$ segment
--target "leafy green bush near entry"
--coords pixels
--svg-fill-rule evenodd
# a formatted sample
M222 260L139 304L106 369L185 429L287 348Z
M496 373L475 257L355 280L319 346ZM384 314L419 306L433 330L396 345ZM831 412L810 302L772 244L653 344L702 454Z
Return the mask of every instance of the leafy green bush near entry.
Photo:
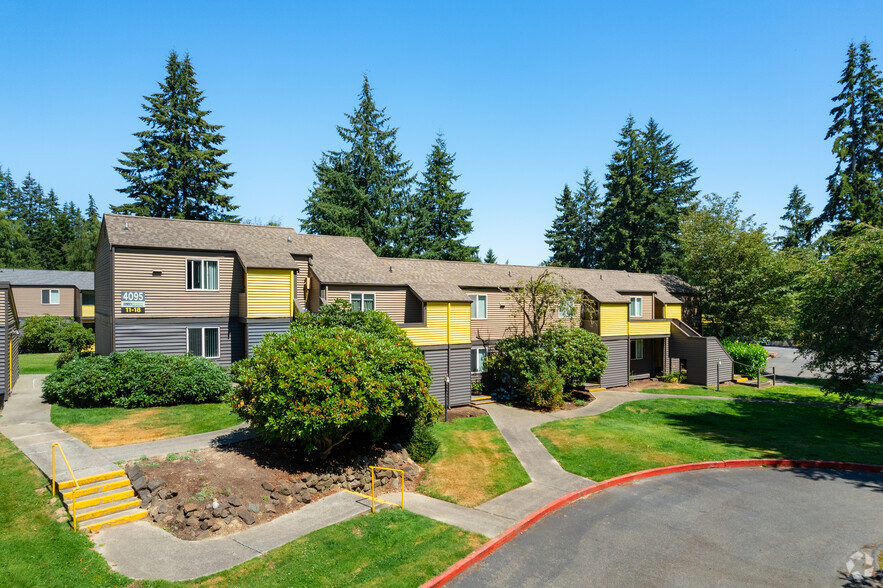
M496 345L496 352L488 357L485 362L492 395L501 402L525 401L542 408L556 408L563 404L564 386L574 387L599 378L606 367L608 356L607 349L598 336L578 328L553 328L544 332L539 343L533 338L517 336L501 340Z
M686 382L686 373L683 369L678 372L671 372L665 373L662 377L662 381L668 383L681 383Z
M765 370L767 365L768 353L762 345L741 342L731 339L725 339L720 342L733 359L735 363L734 372L755 378L759 369L762 374Z
M204 358L195 356L174 356L134 349L105 356L79 357L67 363L46 378L43 384L43 398L48 402L71 408L109 407L138 408L222 401L231 390L231 380L225 369Z
M356 312L338 304L326 307L314 318L304 314L292 324L287 334L269 334L254 350L251 357L234 364L232 371L235 379L240 385L232 395L234 410L267 437L297 443L309 452L318 451L324 459L333 448L357 432L375 441L381 437L394 417L401 416L418 428L419 423L427 424L441 415L441 405L428 392L431 381L430 370L419 350L389 318L377 311Z
M77 354L95 343L94 333L80 324L63 317L47 315L31 317L24 322L22 338L20 342L23 352L40 353L57 352Z
M414 428L410 439L406 447L407 452L413 460L420 463L426 463L435 455L440 445L440 441L433 432L431 427L424 423L418 423Z

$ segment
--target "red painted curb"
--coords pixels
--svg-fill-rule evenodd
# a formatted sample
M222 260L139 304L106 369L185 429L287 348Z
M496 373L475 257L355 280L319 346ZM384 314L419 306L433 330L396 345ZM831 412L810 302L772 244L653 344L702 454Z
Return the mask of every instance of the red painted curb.
M487 542L437 576L424 583L420 588L436 588L444 585L468 568L482 560L542 518L566 505L584 497L612 487L626 484L639 480L663 475L704 469L750 467L799 468L833 469L883 473L883 465L815 460L761 459L744 459L690 463L656 468L627 474L606 480L567 494L556 499L522 519L499 536Z

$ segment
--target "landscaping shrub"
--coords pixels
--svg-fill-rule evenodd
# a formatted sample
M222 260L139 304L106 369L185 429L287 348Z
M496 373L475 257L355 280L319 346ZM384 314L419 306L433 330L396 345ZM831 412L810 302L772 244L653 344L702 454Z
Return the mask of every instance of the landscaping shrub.
M120 353L113 353L108 356L93 356L76 358L63 365L55 372L46 377L43 384L43 398L48 402L72 408L107 407L136 408L222 401L231 389L231 380L225 369L204 358L195 356L175 356L133 349Z
M46 315L31 317L24 322L22 337L20 343L23 351L32 353L67 352L72 356L78 354L95 343L94 333L80 324L66 318L46 314Z
M240 385L232 395L234 410L261 432L263 436L297 443L310 452L317 451L325 459L334 447L357 432L375 442L384 433L392 418L399 414L416 425L430 423L442 413L441 405L429 394L430 370L419 350L389 318L378 312L355 312L342 305L330 305L313 318L302 314L292 325L288 333L268 335L253 351L253 356L233 364L233 376Z
M420 463L426 463L434 456L440 446L440 442L433 432L431 426L425 423L417 423L414 427L410 440L406 446L408 453L413 460Z
M607 349L598 336L577 328L552 328L542 334L540 343L529 337L517 336L497 341L496 352L490 355L485 362L491 394L500 402L526 401L543 408L557 408L564 403L564 386L574 387L599 378L606 367L608 357Z
M725 339L720 342L735 362L734 371L741 374L751 377L756 377L758 369L762 374L765 370L767 365L768 353L762 345L742 342L731 339Z
M662 381L668 383L682 383L686 381L686 371L682 370L676 372L671 372L665 373L662 377Z
M484 389L484 385L482 381L472 381L470 386L471 392L475 395L482 394Z
M544 331L541 336L541 344L550 354L558 373L564 378L566 387L576 387L592 381L597 381L601 376L606 368L608 357L608 350L598 335L579 328L556 327Z

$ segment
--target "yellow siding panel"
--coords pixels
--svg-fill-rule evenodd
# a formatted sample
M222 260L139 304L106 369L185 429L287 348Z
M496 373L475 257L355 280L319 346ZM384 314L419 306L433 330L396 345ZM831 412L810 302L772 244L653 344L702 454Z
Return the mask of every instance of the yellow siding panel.
M629 332L628 309L628 304L618 304L602 303L600 306L600 336L626 336Z
M450 320L450 344L471 343L471 303L451 303Z
M95 305L82 305L81 316L83 318L95 318Z
M264 269L248 269L246 279L247 317L252 318L285 317L292 316L292 270Z
M653 321L631 321L628 323L630 335L669 335L671 327L669 320L655 320Z
M682 304L666 304L664 307L664 311L665 317L663 318L682 320Z

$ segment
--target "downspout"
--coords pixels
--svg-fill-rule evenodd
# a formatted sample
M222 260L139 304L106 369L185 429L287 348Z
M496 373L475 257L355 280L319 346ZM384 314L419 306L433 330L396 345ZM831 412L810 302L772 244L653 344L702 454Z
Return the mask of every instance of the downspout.
M447 318L446 322L447 328L447 336L446 340L447 346L447 352L446 356L447 362L446 374L450 377L451 361L450 355L451 349L451 303L448 301L446 310L447 314Z
M630 323L630 319L627 315L627 370L628 386L631 387L631 350Z

